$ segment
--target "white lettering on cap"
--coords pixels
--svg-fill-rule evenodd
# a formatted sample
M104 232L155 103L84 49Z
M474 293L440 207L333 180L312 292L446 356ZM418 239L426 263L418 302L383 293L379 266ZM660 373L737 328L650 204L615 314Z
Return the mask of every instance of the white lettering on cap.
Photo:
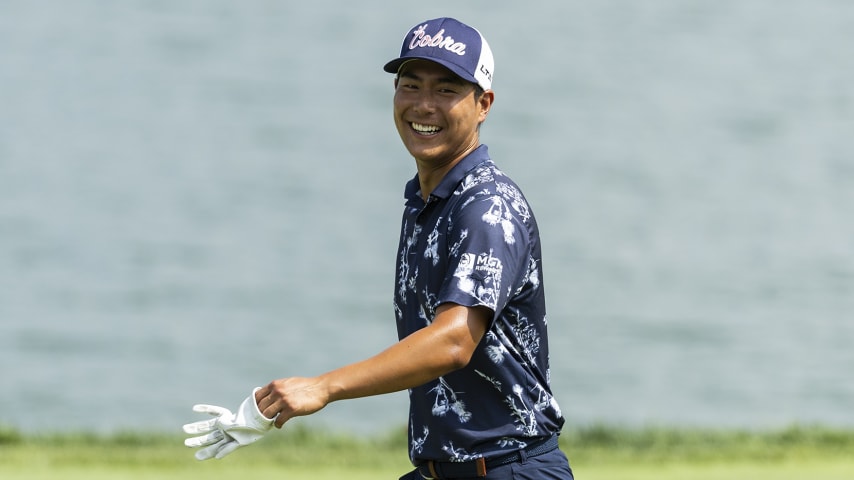
M409 46L410 50L420 47L427 47L442 48L461 56L465 55L466 43L456 42L451 36L444 37L444 29L439 30L434 36L427 35L425 30L428 24L425 24L418 27L413 33L413 38Z

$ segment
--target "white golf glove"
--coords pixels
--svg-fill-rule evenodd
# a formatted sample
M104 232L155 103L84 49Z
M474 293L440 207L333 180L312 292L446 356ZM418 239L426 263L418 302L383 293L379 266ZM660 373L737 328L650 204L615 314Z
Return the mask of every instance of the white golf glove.
M253 389L252 394L243 401L236 414L225 408L211 405L199 404L193 407L194 412L212 414L215 418L183 425L184 432L192 435L201 434L195 437L188 438L184 441L185 445L192 448L203 447L194 454L198 460L206 460L212 458L221 459L238 448L251 444L263 437L273 427L273 419L267 418L259 411L254 395L261 387Z

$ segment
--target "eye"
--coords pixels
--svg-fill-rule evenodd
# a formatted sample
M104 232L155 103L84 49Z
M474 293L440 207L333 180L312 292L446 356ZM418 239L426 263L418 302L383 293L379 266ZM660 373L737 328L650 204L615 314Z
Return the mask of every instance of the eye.
M460 87L453 85L445 85L437 88L437 92L444 95L457 95L461 93Z

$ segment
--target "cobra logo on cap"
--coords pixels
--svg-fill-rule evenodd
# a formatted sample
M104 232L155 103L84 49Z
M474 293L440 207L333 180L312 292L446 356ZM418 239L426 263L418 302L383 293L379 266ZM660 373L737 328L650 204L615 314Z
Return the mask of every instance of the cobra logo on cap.
M407 32L403 39L399 56L385 64L383 68L387 73L399 73L401 66L410 59L422 59L435 62L445 67L464 80L478 84L485 90L490 90L494 73L494 61L490 47L481 33L476 29L448 16L419 22Z
M413 31L413 38L409 45L410 50L421 47L442 48L461 56L466 55L466 44L461 42L457 42L450 36L444 37L445 30L441 29L435 35L431 36L426 33L426 28L429 24L423 24Z

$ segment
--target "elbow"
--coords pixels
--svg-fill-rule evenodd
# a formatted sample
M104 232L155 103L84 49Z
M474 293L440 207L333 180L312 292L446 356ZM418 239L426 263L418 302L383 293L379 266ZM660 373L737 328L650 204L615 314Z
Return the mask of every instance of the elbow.
M474 349L468 348L462 345L457 344L449 348L447 359L446 368L448 373L464 368L470 363L474 353Z
M485 308L473 308L444 303L437 311L437 317L431 325L431 330L439 342L434 345L440 352L443 374L464 368L469 365L478 346L486 332L491 311Z

